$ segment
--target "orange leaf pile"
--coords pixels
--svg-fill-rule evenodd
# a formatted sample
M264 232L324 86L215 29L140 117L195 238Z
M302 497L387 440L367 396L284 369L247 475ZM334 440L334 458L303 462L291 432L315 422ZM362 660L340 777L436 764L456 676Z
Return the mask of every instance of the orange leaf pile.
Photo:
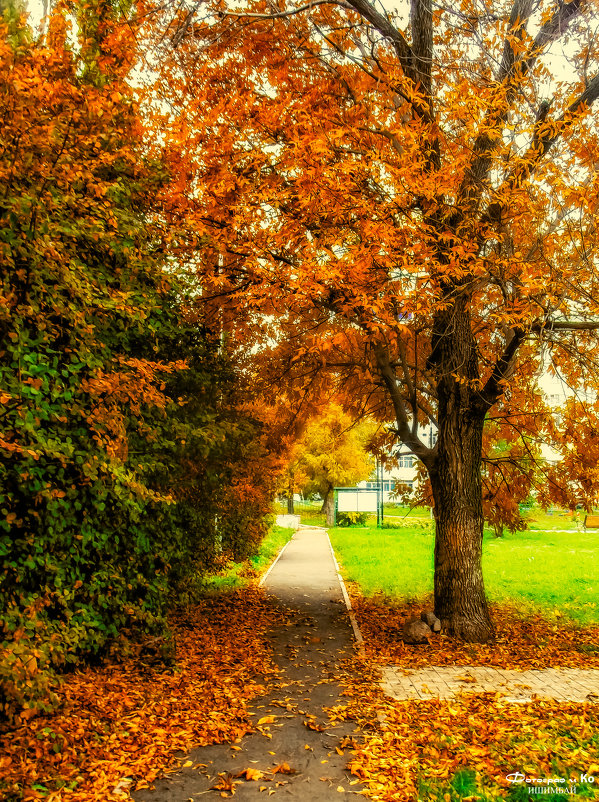
M599 626L581 627L565 624L555 625L538 614L522 616L515 607L503 604L490 606L495 627L495 639L485 644L467 643L436 635L428 645L420 646L416 649L403 643L401 636L402 624L411 616L420 615L422 604L415 603L392 606L375 599L357 597L351 600L360 628L365 638L367 653L382 663L390 663L412 669L429 665L492 665L505 668L530 669L558 666L577 668L599 668Z
M529 799L526 786L515 791L506 776L516 771L533 778L564 778L563 786L593 799L598 797L597 783L581 781L581 774L599 774L597 737L599 718L597 704L542 700L514 705L492 693L460 695L452 699L397 701L385 696L379 684L381 663L391 663L411 669L432 665L490 665L523 669L550 666L599 667L598 627L579 629L572 626L555 626L538 615L520 619L515 609L503 605L492 608L497 640L487 644L464 644L441 636L419 647L405 646L400 639L401 623L420 609L414 603L391 608L374 599L354 598L353 603L365 641L367 658L351 673L346 693L350 700L345 709L335 708L335 714L356 721L363 737L355 737L353 755L347 767L365 784L367 796L380 802L412 802L423 800L450 802L467 799L489 800L495 798Z
M276 619L275 611L256 590L248 589L219 598L207 598L172 621L177 644L176 665L170 669L151 667L135 661L88 669L66 677L58 693L62 704L58 713L39 717L0 733L0 794L28 800L41 799L80 802L123 800L115 790L122 778L134 778L132 789L145 787L178 762L174 753L210 743L233 741L252 730L245 704L263 690L256 675L267 676L273 672L263 635Z

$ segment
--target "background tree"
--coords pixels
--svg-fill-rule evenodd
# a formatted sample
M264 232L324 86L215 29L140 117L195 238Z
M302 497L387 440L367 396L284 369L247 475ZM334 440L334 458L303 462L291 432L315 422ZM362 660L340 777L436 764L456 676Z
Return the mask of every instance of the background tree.
M333 488L338 487L351 486L369 477L373 471L374 459L368 451L368 447L377 427L372 421L364 420L357 423L336 403L332 403L316 417L309 421L301 437L295 447L290 465L294 473L305 480L300 484L303 495L319 494L322 499L322 510L326 513L327 525L334 525L334 497Z
M576 391L596 387L598 308L596 258L599 147L593 109L599 90L596 4L593 0L482 2L466 0L447 6L414 0L391 12L367 0L317 0L293 7L273 0L257 0L229 10L219 2L202 4L202 13L182 10L158 21L162 75L156 93L171 105L158 107L165 137L178 146L171 154L187 184L185 211L194 218L197 241L209 241L221 258L218 268L198 257L194 262L206 304L222 316L224 307L238 343L251 343L257 357L306 394L323 372L335 372L347 396L382 420L395 420L394 433L425 465L436 504L435 609L447 632L472 640L486 640L492 632L481 571L483 429L489 410L501 415L507 427L549 437L546 414L538 410L537 377L551 359ZM438 443L431 449L419 437L419 426L427 421L438 427Z

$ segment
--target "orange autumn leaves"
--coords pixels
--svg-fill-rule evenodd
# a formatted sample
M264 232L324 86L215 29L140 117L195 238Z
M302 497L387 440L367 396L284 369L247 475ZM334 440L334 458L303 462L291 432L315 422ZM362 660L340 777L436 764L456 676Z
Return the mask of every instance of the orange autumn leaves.
M508 606L493 606L493 616L497 632L496 641L486 644L461 644L439 636L428 645L413 647L403 644L400 633L403 620L421 610L421 605L405 604L392 607L375 600L356 597L351 600L365 640L367 659L349 684L346 716L355 718L363 733L348 764L351 772L367 784L367 795L378 802L412 802L416 799L434 802L453 802L461 799L482 800L511 797L515 792L505 777L516 770L534 777L580 777L581 773L599 774L597 741L597 704L543 700L511 705L492 693L470 695L466 692L450 700L395 701L385 696L378 685L380 664L390 663L411 670L431 665L486 665L520 669L562 666L599 669L599 627L556 626L535 614L524 619ZM593 784L587 784L583 792L590 798L597 796ZM469 790L458 793L463 783ZM522 800L529 798L522 788Z
M486 644L465 643L436 635L429 645L423 645L415 649L404 644L401 638L402 623L411 616L420 615L422 603L391 605L379 601L358 596L352 601L359 625L365 637L369 655L382 663L386 662L412 669L428 665L492 665L505 668L533 669L555 666L589 668L599 668L599 625L581 628L571 624L553 624L537 613L524 617L516 609L507 605L490 605L496 632L495 639Z
M243 590L222 598L209 598L173 618L176 658L172 668L150 664L144 655L97 669L90 668L65 677L57 691L60 703L57 713L30 719L14 729L0 731L0 797L4 794L27 800L41 799L86 802L123 799L114 790L124 778L133 778L127 788L146 787L166 770L178 764L173 754L203 744L234 741L251 730L246 708L247 701L263 690L257 676L268 677L273 670L264 640L265 632L278 620L276 611L257 590Z

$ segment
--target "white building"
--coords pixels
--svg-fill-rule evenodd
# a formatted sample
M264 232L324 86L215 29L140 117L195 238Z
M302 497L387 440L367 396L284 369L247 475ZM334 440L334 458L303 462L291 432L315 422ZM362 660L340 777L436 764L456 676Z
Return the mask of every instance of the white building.
M412 488L416 481L416 469L417 459L403 443L394 449L394 455L397 461L397 466L391 467L383 466L382 471L384 502L390 501L390 494L398 484ZM420 439L431 448L436 444L437 434L435 427L430 424L419 430ZM367 489L377 489L376 471L368 480L358 483L357 487Z
M398 483L412 488L417 481L416 474L417 459L402 443L394 452L398 462L397 467L388 468L384 466L382 471L384 500L389 502L391 492ZM594 400L589 394L582 391L575 391L559 373L553 374L546 370L539 379L539 386L545 397L546 402L551 409L558 410L568 398L572 398L577 394L589 403ZM435 427L431 424L421 428L419 432L420 437L427 446L433 447L437 439L437 433ZM561 456L549 445L544 442L541 446L541 457L548 462L557 462ZM356 487L375 490L377 487L377 479L375 471L368 480L360 482Z

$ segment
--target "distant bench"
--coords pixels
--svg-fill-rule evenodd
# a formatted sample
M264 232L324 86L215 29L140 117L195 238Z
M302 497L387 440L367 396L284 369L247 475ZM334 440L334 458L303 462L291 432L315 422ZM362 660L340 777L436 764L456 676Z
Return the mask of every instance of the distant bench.
M586 515L583 522L583 527L586 529L599 528L599 515Z

